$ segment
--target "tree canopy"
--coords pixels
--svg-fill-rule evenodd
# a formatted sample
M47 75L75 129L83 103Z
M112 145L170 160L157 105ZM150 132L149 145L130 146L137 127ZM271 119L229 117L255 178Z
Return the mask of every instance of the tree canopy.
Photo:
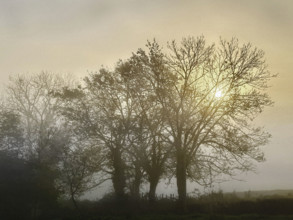
M20 148L24 159L29 160L37 160L44 165L59 172L59 182L76 206L76 198L84 192L108 179L112 180L114 192L117 200L122 201L128 193L134 198L139 197L142 184L149 183L149 199L154 202L157 185L162 178L176 178L180 206L185 207L187 180L206 186L217 177L223 175L233 175L239 171L254 170L254 161L261 162L265 159L260 147L268 142L270 135L261 128L254 126L252 122L265 108L273 103L267 93L268 81L275 76L268 71L263 51L253 47L250 43L241 45L237 39L226 40L220 39L219 43L208 45L203 37L186 37L180 42L172 41L167 44L167 48L163 49L155 40L147 43L146 50L140 49L128 59L118 61L113 69L102 68L96 72L91 72L76 88L59 77L44 73L28 78L21 76L12 79L7 91L10 98L7 105L15 112L0 111L0 149L9 149Z

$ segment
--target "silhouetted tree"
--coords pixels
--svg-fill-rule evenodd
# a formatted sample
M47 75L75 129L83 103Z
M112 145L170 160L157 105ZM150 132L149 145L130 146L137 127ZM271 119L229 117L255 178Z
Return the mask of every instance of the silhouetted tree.
M0 181L1 185L0 190L1 197L0 198L0 215L1 219L30 219L31 206L33 202L31 198L31 194L33 193L33 187L32 189L33 181L32 172L26 164L24 160L17 158L13 156L9 155L9 153L4 151L0 151Z
M78 88L74 90L64 90L62 95L65 99L63 114L70 120L79 124L76 128L82 134L88 137L94 143L103 149L101 153L107 159L103 171L111 175L114 190L117 198L120 199L125 196L126 178L126 168L125 149L128 145L127 140L127 136L131 127L132 119L133 106L129 97L129 92L127 89L127 84L123 83L122 79L116 71L110 71L102 69L97 73L92 74L84 80L85 84L83 88Z
M15 129L14 132L22 131L20 138L22 141L22 146L21 151L22 157L30 167L33 174L33 181L38 192L31 196L34 198L34 206L37 211L42 204L46 201L56 200L59 192L56 187L55 182L58 177L58 164L62 150L65 146L65 137L61 136L65 133L60 132L62 129L62 122L57 114L57 108L60 101L51 95L52 91L59 90L63 87L70 84L70 81L56 75L43 72L42 73L33 75L21 75L10 77L10 81L6 89L7 89L5 104L6 109L10 112L14 112L17 117L10 117L9 119L13 124L17 119L19 130ZM13 144L14 148L18 145Z
M0 192L1 196L0 201L0 215L1 219L38 219L41 215L45 215L50 210L56 208L56 201L59 192L54 186L54 181L56 178L56 173L44 166L41 167L40 164L25 160L21 158L17 158L16 155L8 151L0 151L0 184L1 182Z
M66 148L62 154L60 161L59 169L60 175L59 179L58 184L67 196L69 196L75 208L78 209L77 198L87 191L96 187L105 181L106 179L99 176L101 171L103 167L104 159L100 152L101 149L95 146L91 146L86 140L82 141L83 142L75 140L73 145L72 140L68 148ZM73 138L76 139L76 137Z
M161 106L156 100L156 93L157 85L156 78L161 71L163 71L165 62L163 58L164 57L158 44L154 41L153 43L148 42L147 46L149 50L147 53L140 48L129 60L120 63L119 69L124 78L132 82L132 86L130 89L131 101L136 103L135 108L136 122L132 128L131 143L129 150L129 157L133 159L133 164L137 164L139 168L138 172L145 172L147 180L150 183L149 196L150 201L155 201L155 196L156 188L162 175L166 172L166 162L170 155L170 146L164 140L166 130ZM135 178L136 188L136 193L139 193L139 178ZM135 175L140 177L142 175Z
M160 77L157 81L157 101L161 104L163 115L168 126L166 131L170 134L168 142L173 146L175 156L177 185L180 205L184 208L186 200L186 182L188 178L199 182L205 180L206 175L221 173L232 175L234 170L250 170L252 160L263 161L263 154L258 147L265 144L270 136L259 128L255 128L248 122L255 118L265 106L269 106L273 103L264 91L267 87L267 81L273 77L266 68L264 57L264 53L248 44L240 45L235 38L230 41L220 40L219 46L212 45L206 46L204 37L194 38L190 37L183 39L179 47L174 40L168 46L170 53L165 56L167 70L159 73Z
M23 157L23 148L24 144L23 131L20 124L20 119L19 115L18 115L12 111L8 111L4 106L1 106L0 109L0 151L4 151L14 156L19 158Z

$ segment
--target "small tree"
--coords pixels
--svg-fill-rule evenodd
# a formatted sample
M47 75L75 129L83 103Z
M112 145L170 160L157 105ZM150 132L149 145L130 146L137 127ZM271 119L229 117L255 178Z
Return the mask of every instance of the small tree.
M108 177L99 178L104 168L106 159L100 143L97 139L92 139L90 132L91 128L85 126L88 122L86 117L88 117L87 113L88 109L84 108L83 102L84 98L84 94L80 88L81 87L75 88L64 87L61 91L56 90L52 92L52 96L60 100L57 110L58 116L62 125L62 130L59 131L60 135L60 139L56 141L65 145L61 149L62 151L59 158L58 169L60 175L58 179L58 186L66 196L69 196L75 208L78 209L77 199L83 194L103 183Z
M61 158L59 172L60 172L59 185L63 190L66 195L69 196L75 208L78 209L77 198L79 197L87 191L92 189L98 186L103 183L107 179L103 178L99 178L100 173L103 166L104 158L102 157L98 148L94 146L87 146L85 141L81 143L75 143L77 146L70 145L68 149L64 151Z

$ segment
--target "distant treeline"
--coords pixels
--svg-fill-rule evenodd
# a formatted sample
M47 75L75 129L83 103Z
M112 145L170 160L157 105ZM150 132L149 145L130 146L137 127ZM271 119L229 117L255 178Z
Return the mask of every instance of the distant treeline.
M156 201L156 187L161 180L175 178L178 191L177 206L182 211L187 210L187 200L186 185L187 180L206 186L212 185L222 175L233 175L241 171L253 171L255 161L262 162L265 158L259 147L266 144L270 135L250 123L266 106L270 106L272 102L266 93L267 83L273 76L266 68L264 53L248 44L240 45L237 39L227 41L221 39L218 45L207 45L203 37L194 38L189 37L183 39L179 46L174 40L168 44L168 52L164 52L161 47L155 40L147 43L147 51L140 49L125 61L119 60L113 69L102 68L98 71L91 73L81 81L75 81L72 76L59 75L43 72L39 74L11 76L0 104L0 132L1 180L1 203L6 211L12 214L37 218L57 204L58 199L70 199L75 208L79 211L78 198L87 191L96 187L107 180L111 180L115 201L122 206L127 199L140 200L140 189L143 184L149 184L147 200L152 204ZM16 206L22 208L22 212L14 212Z

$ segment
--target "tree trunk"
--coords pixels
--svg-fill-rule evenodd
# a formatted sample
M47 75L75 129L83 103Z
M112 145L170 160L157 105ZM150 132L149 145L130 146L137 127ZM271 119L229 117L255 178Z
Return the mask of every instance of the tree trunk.
M177 152L176 176L177 180L178 199L179 210L184 211L186 210L186 178L187 180L186 173L186 157L184 152L182 151L178 151L180 152Z
M71 195L71 199L74 206L76 210L79 210L79 208L75 199L74 195Z
M143 175L141 170L141 166L138 164L136 164L135 167L135 173L134 180L131 187L131 194L134 199L139 199L140 195L140 187L142 180Z
M158 184L159 180L159 178L151 178L150 181L149 197L149 199L150 203L154 203L156 199L156 188Z
M126 185L125 172L125 167L122 158L121 150L119 148L115 148L112 152L113 164L113 170L112 181L115 193L116 198L119 200L123 199L125 195L124 189Z

